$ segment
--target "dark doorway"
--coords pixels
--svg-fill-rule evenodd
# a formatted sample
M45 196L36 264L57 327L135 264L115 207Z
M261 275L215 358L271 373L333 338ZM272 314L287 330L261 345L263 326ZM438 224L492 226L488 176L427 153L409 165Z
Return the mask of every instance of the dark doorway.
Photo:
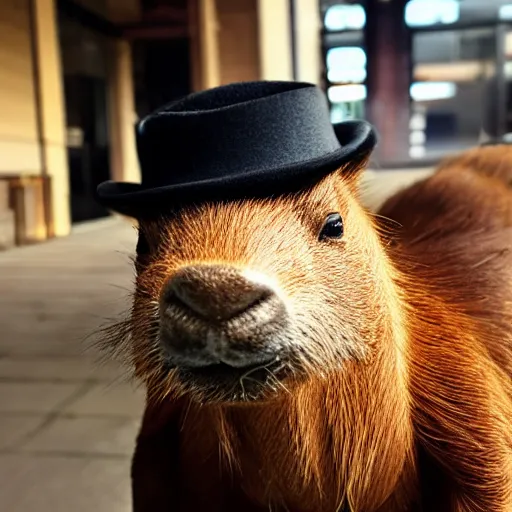
M66 126L67 130L71 213L73 223L85 221L108 216L108 211L97 204L94 191L99 183L110 178L110 164L108 126L108 67L109 41L106 36L82 25L78 20L68 17L65 13L59 12L59 30L66 111Z
M134 49L136 70L136 106L139 117L143 117L152 111L165 104L187 95L192 91L190 61L190 43L187 37L167 40L136 41Z

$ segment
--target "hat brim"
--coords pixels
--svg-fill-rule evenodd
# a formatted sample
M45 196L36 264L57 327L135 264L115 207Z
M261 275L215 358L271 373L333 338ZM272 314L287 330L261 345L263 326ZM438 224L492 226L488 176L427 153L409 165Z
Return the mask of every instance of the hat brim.
M378 140L373 126L365 121L348 121L333 125L336 136L340 144L340 149L319 159L304 161L285 167L261 169L236 175L153 188L148 188L136 183L107 181L97 187L97 200L102 206L128 216L135 217L158 215L190 203L251 197L265 197L294 191L310 185L348 162L372 151Z

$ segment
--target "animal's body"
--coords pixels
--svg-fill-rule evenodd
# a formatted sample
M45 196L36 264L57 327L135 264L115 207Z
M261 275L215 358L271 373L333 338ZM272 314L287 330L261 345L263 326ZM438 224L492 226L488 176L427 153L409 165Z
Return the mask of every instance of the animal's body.
M387 200L376 218L364 210L358 198L357 178L366 160L357 160L302 192L266 199L207 203L181 209L170 218L140 222L136 288L131 319L109 331L110 342L122 341L117 348L129 351L136 374L147 386L147 405L132 466L134 512L266 512L510 512L512 508L512 225L512 149L498 146L477 149L442 166L437 174ZM202 364L210 356L224 362L204 371Z

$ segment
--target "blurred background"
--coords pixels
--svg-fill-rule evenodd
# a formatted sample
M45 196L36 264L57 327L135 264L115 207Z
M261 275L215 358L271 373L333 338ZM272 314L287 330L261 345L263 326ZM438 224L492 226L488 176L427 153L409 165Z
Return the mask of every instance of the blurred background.
M135 150L134 123L159 105L194 91L236 81L263 79L301 80L319 84L327 93L333 122L365 117L375 125L382 136L367 175L366 198L371 208L392 191L431 172L442 157L494 138L507 138L512 129L512 0L0 0L0 511L75 511L118 512L130 510L129 463L143 403L143 392L124 379L122 371L114 363L98 364L96 350L84 350L83 339L106 319L127 309L132 276L130 260L136 238L130 222L112 215L94 202L94 190L104 180L140 181L140 174Z

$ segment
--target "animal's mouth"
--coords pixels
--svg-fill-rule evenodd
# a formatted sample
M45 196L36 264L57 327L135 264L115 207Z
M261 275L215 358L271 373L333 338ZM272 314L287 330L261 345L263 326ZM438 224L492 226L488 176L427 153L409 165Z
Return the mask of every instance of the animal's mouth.
M282 381L287 374L285 370L289 345L288 316L279 301L266 298L253 306L250 311L244 312L231 319L213 322L192 314L187 309L176 304L168 305L160 324L159 342L169 368L172 368L179 381L182 388L193 393L198 391L202 395L225 401L254 400L283 387Z
M225 381L245 379L258 382L264 382L270 370L270 366L275 366L275 363L270 363L250 366L242 368L237 368L225 363L220 363L198 368L187 368L182 370L192 378L206 380L210 382L220 382Z
M202 401L213 402L229 402L256 401L272 395L279 391L286 389L284 382L291 371L286 364L277 357L267 362L243 367L236 367L223 362L199 367L176 366L174 370L184 391L200 396Z

